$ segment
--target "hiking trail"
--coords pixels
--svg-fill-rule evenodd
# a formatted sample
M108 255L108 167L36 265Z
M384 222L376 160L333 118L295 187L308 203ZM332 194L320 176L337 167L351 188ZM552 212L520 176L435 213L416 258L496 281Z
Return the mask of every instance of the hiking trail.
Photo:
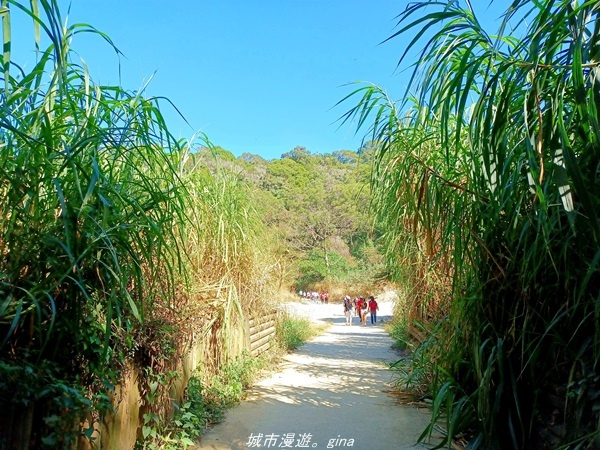
M389 392L393 388L392 373L385 364L399 360L401 353L391 348L392 340L382 327L381 320L387 321L391 318L393 302L384 297L377 299L379 304L378 321L376 325L361 326L358 318L354 316L352 326L346 326L342 303L316 304L307 301L287 304L288 310L293 314L332 323L326 333L306 343L293 353L286 355L277 371L257 383L249 390L247 398L237 407L227 412L225 420L206 431L195 450L213 450L261 448L351 448L363 450L423 449L428 447L414 444L428 423L431 414L426 408L400 404Z

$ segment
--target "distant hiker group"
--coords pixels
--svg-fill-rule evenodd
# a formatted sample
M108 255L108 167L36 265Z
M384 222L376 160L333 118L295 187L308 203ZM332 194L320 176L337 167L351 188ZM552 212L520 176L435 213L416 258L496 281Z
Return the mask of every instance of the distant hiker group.
M368 296L369 300L367 301L364 296L356 297L353 300L348 294L343 299L343 306L346 319L346 325L351 325L353 315L356 315L360 319L360 323L364 326L367 326L367 315L370 315L370 320L372 325L376 324L377 320L377 312L379 309L378 303L373 296ZM297 292L302 299L310 300L314 303L318 303L319 301L323 304L329 304L329 293L325 291L320 292L314 291L303 291L301 290Z
M370 296L368 303L363 296L357 297L352 301L350 295L345 295L343 302L344 312L346 319L346 325L352 325L352 318L353 314L360 318L360 321L363 326L367 326L367 314L370 314L371 325L377 323L377 318L376 314L379 308L374 296Z
M313 303L317 303L319 300L324 304L328 304L329 300L329 294L328 292L306 291L299 291L299 294L301 298L303 298L308 299L313 301Z

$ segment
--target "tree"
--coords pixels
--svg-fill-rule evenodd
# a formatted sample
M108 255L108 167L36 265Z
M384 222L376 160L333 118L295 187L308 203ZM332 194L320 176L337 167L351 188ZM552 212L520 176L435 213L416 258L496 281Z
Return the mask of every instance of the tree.
M334 153L331 154L342 163L353 163L357 161L358 154L356 152L349 150L340 150L332 152Z
M301 147L293 158L289 156L267 162L244 163L241 175L257 188L253 195L267 225L271 229L273 238L279 240L282 272L289 276L290 284L298 284L291 279L311 264L315 263L317 257L321 259L323 270L311 271L321 274L324 279L332 275L330 258L337 252L341 252L335 260L347 259L347 264L336 264L340 267L357 267L356 258L362 257L358 249L366 236L371 223L366 213L369 199L368 183L370 164L362 157L351 163L343 163L331 154L313 154ZM354 254L350 254L349 248L356 250Z
M298 162L304 158L308 157L312 154L311 153L306 147L302 146L296 146L294 149L281 155L282 160L283 159L288 158L292 159L297 162Z

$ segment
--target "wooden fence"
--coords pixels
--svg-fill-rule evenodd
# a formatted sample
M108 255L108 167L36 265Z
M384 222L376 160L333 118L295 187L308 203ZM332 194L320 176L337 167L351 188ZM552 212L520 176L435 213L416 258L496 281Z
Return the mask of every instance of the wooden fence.
M123 383L115 388L114 403L114 414L110 413L95 427L101 432L94 432L95 444L90 446L88 442L80 442L79 449L97 449L108 450L133 448L141 425L140 410L141 400L139 382L135 368L131 367ZM244 351L249 351L252 356L257 356L271 348L275 336L278 311L274 309L272 312L240 321L229 333L227 346L232 352L231 357L236 357ZM206 336L185 354L177 371L180 375L174 384L171 395L173 399L182 400L185 387L189 378L198 368L202 368L206 361L212 357L212 352L210 344L210 336Z
M276 331L277 311L272 311L272 312L263 316L249 319L248 321L249 341L250 342L249 349L253 356L257 356L270 348Z

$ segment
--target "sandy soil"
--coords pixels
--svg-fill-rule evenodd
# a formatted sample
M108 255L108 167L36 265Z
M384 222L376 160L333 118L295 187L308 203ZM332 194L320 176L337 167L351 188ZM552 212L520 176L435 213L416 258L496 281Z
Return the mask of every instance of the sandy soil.
M303 448L348 448L378 450L427 448L414 445L429 419L429 410L400 404L387 391L392 388L392 374L385 364L397 360L401 354L391 349L392 341L380 324L361 326L357 317L353 318L353 326L346 326L342 305L338 303L326 305L298 302L286 305L290 312L316 320L329 321L331 325L327 332L307 343L295 352L286 356L279 371L261 381L250 391L247 399L236 408L228 412L225 420L207 432L196 449ZM392 302L381 297L378 319L389 320L392 313Z

